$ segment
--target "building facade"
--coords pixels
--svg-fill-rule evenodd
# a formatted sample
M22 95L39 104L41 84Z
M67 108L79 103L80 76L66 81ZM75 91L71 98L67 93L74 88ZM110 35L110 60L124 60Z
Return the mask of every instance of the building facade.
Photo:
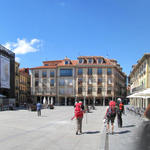
M15 62L15 92L16 104L19 104L19 84L20 80L19 69L20 64L17 62Z
M29 68L21 68L23 69L19 69L19 104L30 103L31 101L30 83L30 79Z
M4 102L3 100L4 106L5 104L8 105L9 103L9 101L15 101L15 54L11 51L1 45L0 46L0 96L1 94L0 99L5 98Z
M39 100L43 101L44 98L48 103L54 102L59 105L73 105L76 99L82 100L85 104L97 104L101 105L108 104L109 100L114 99L114 100L119 97L124 99L126 95L126 75L122 71L122 69L115 59L109 59L99 56L82 56L75 60L71 60L66 57L64 60L48 61L43 61L43 66L31 68L31 93L35 101Z
M148 54L144 54L144 55L141 59L137 61L137 64L132 66L132 70L129 76L130 88L130 96L129 96L131 104L137 107L146 108L147 106L150 102L150 94L147 93L144 94L145 89L147 91L150 87L150 53ZM150 91L148 92L150 93Z

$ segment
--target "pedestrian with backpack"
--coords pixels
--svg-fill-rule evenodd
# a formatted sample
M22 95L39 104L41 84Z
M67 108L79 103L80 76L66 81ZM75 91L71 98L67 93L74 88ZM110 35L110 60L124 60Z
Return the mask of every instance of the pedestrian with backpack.
M113 135L114 131L114 122L116 114L115 105L116 103L114 101L110 101L109 103L109 107L107 108L106 113L104 118L107 120L107 126L106 131L107 135L109 132L109 124L111 121L112 133Z
M73 118L72 117L72 121L75 117L76 118L77 126L77 128L76 135L80 134L78 133L82 134L82 123L84 111L84 107L81 101L79 102L77 101L75 105L75 113L74 111L75 114Z
M117 117L118 127L121 128L122 128L122 114L124 111L124 106L122 102L123 101L121 101L117 103L116 108Z

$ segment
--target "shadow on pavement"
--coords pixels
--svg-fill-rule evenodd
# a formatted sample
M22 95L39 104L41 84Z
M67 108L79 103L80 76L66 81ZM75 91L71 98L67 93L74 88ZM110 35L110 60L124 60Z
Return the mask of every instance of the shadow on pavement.
M89 131L87 132L82 133L84 134L97 134L101 132L99 131Z
M114 132L114 134L123 134L131 132L130 130L124 130L126 131Z
M123 128L135 127L135 125L126 125L128 126L123 126Z

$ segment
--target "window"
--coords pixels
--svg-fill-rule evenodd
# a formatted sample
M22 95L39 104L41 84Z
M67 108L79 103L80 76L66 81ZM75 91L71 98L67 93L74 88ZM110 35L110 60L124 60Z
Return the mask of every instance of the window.
M73 84L73 80L71 79L66 79L65 82L66 84L64 85L72 86Z
M97 70L97 74L100 75L102 75L102 68L98 68Z
M68 62L66 59L65 64L69 64L69 60Z
M35 73L35 78L38 78L39 76L39 72L37 70Z
M88 80L88 84L92 84L92 78L89 78Z
M82 87L79 87L78 90L78 94L82 94Z
M83 61L83 59L79 59L79 63L82 63Z
M107 90L107 94L111 94L112 88L113 87L108 87Z
M72 76L72 69L60 69L60 76Z
M54 77L54 71L51 71L50 73L50 77Z
M61 95L65 94L65 92L64 88L59 88L59 94Z
M64 79L60 79L59 82L59 86L64 86L65 84L65 80Z
M83 74L83 70L84 69L80 68L78 70L78 75L82 75Z
M92 68L88 68L88 75L92 75Z
M98 58L98 64L101 64L103 61L101 58Z
M43 87L46 87L47 81L47 79L43 79Z
M98 84L101 84L102 82L102 78L98 78Z
M100 94L102 93L102 87L98 87L97 93Z
M80 78L78 80L78 85L82 85L83 80L84 79Z
M109 68L107 70L107 75L111 75L112 74L112 70L113 69Z
M43 93L47 93L47 91L45 87L43 89Z
M35 87L39 86L39 81L37 79L35 82Z
M50 86L54 86L54 79L51 79L50 82Z
M73 88L69 88L71 87L67 88L66 87L65 94L70 95L74 94L73 93Z
M89 58L88 60L88 64L89 62L91 65L92 61L92 58Z
M48 66L48 64L43 65L46 66Z
M108 78L107 82L108 84L112 84L112 78Z
M42 77L47 77L47 72L45 71L42 72Z
M92 87L88 87L88 94L92 94Z

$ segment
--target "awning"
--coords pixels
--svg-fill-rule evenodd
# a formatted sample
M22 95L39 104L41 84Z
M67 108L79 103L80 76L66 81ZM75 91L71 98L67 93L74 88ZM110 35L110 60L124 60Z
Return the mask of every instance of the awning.
M135 93L131 95L127 96L127 98L150 98L150 88L149 88L147 89L146 89L140 92Z
M142 96L137 96L136 94L138 93L134 93L134 94L127 96L127 98L140 98Z
M150 96L150 88L149 88L145 90L137 93L136 95L139 96Z

